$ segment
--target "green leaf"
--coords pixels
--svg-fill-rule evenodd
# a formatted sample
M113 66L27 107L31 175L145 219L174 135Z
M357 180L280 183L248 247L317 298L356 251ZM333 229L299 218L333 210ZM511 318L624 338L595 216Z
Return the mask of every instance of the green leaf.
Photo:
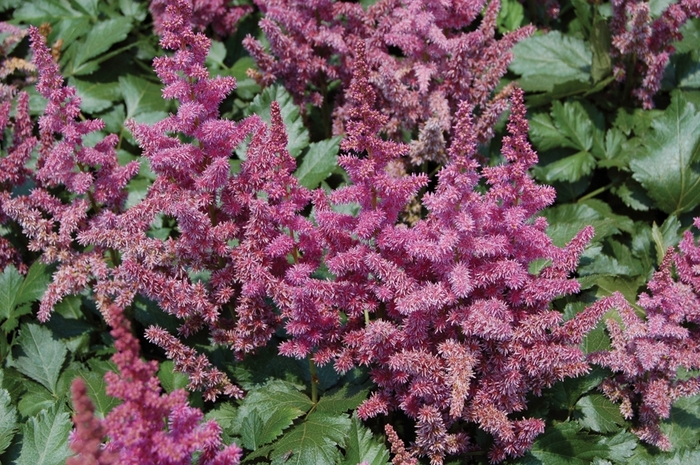
M34 324L27 324L22 326L19 336L19 346L22 353L13 361L13 365L19 372L40 383L53 393L56 393L56 383L67 354L67 348L63 342L54 340L51 333L47 328Z
M633 460L629 460L637 447L639 439L629 432L623 430L612 437L605 437L601 438L600 443L609 447L610 451L608 458L617 463L624 464L637 462Z
M21 415L27 417L31 417L37 415L44 410L49 409L56 405L56 397L44 387L37 383L23 378L23 386L26 390L21 397L18 403L18 409Z
M311 143L295 173L301 184L309 189L315 189L330 175L337 164L337 157L340 145L341 137L334 137L318 142Z
M594 353L592 352L607 350L611 348L611 341L606 332L604 323L599 321L599 324L585 336L581 344L581 349L585 354Z
M271 455L272 463L283 463L287 465L336 465L342 456L338 447L345 447L351 425L351 419L344 415L339 416L317 412L312 412L304 422L296 426L289 431L275 444ZM286 456L291 450L291 455Z
M524 9L522 4L515 0L506 0L502 2L497 19L497 24L499 32L502 33L513 31L517 29L523 25L525 19L524 16Z
M364 462L370 465L385 465L389 463L390 458L390 454L383 441L375 438L370 430L364 426L357 417L353 416L346 446L346 455L340 465L357 465Z
M281 435L284 430L287 429L300 414L298 410L285 407L276 410L264 418L262 418L256 409L246 414L241 423L240 428L240 432L243 446L248 449L255 450L261 446L271 442Z
M597 254L592 258L586 251L582 258L588 258L589 262L580 266L578 271L580 276L597 275L620 276L628 276L632 274L632 270L628 266L620 264L617 259L604 254Z
M105 83L98 83L80 80L73 77L68 79L68 84L76 88L76 90L81 99L81 108L84 112L91 113L98 113L111 107L113 102L122 96L117 82Z
M651 123L652 129L642 137L643 151L640 157L633 159L630 163L634 178L641 183L659 208L668 213L678 214L687 212L695 208L700 202L700 170L697 162L700 155L700 116L693 105L687 102L681 93L675 91L672 95L671 104L662 115Z
M528 132L533 143L538 150L543 151L549 150L553 148L564 147L576 148L573 142L568 139L559 129L554 123L553 118L548 113L537 113L530 118L529 123L530 127Z
M104 379L103 375L90 371L82 371L79 376L84 380L87 392L91 399L94 405L96 414L102 418L104 418L112 409L121 404L120 400L106 394L106 382Z
M525 91L552 91L555 85L571 81L579 81L588 82L590 78L590 71L592 60L592 54L583 40L573 37L563 35L558 31L553 31L546 34L530 37L521 41L513 47L514 58L510 65L512 71L521 75L520 83Z
M65 71L67 75L79 75L92 73L97 68L97 64L89 61L90 60L101 55L112 47L112 45L125 40L132 27L132 19L129 17L120 17L99 22L90 29L84 41L85 42L75 42L73 46L77 48L72 63Z
M189 383L189 378L186 374L175 371L174 363L170 360L166 360L160 364L157 375L164 390L168 393L170 393L178 389L185 389Z
M0 455L8 448L17 430L17 408L12 404L12 400L7 390L3 389L0 389ZM0 371L0 381L2 377L2 371Z
M552 110L551 114L555 125L562 134L571 141L571 145L567 146L583 151L590 151L593 145L593 133L595 129L593 122L580 102L566 102L563 104L559 101L555 101L552 106Z
M22 276L13 265L8 265L0 276L0 319L8 319L16 305L16 299L23 282L23 278Z
M667 435L675 451L686 449L696 449L700 440L700 395L696 395L691 397L684 397L677 400L672 407L669 418L660 425L662 432Z
M583 397L575 404L582 414L582 418L578 420L583 427L601 433L606 433L618 431L625 421L620 412L619 406L613 403L604 396L600 394L592 394Z
M612 72L611 55L610 57L611 37L608 23L601 15L596 15L592 26L590 39L592 55L592 59L591 76L596 83L608 76Z
M332 394L327 394L321 397L316 407L316 411L321 412L338 414L353 410L359 406L368 396L369 390L356 385L353 386L346 384Z
M530 453L544 464L551 465L587 465L595 458L606 458L610 452L610 448L600 442L600 437L591 435L581 431L579 426L571 422L565 422L553 426L547 429L544 434L536 438Z
M590 174L596 166L596 160L589 152L581 151L573 155L565 157L541 167L536 167L537 177L549 183L556 181L569 182L574 182Z
M168 107L168 103L161 98L161 86L133 75L119 76L119 86L126 105L126 112L125 119L133 119L140 115L157 113L166 116L165 112Z
M588 225L592 225L596 231L595 240L600 240L605 237L625 231L630 231L633 227L633 223L629 218L613 214L609 207L600 202L589 201L573 204L566 204L546 209L541 214L547 218L549 225L547 232L557 246L562 247L582 229Z
M272 101L277 101L280 107L282 118L286 128L288 141L287 148L291 156L296 158L300 154L303 149L309 145L309 134L304 126L299 107L295 104L291 95L280 85L274 85L266 88L262 93L258 94L248 108L248 114L258 114L266 123L271 123L270 108Z
M646 193L642 186L633 179L627 179L622 184L611 189L612 192L616 195L629 207L638 211L648 211L653 206L653 202Z
M57 406L51 409L43 411L38 415L29 419L23 430L24 435L22 445L21 454L15 465L59 465L64 463L71 453L68 447L68 435L72 428L72 424L68 412L65 411L63 406Z
M247 449L255 450L277 438L283 430L289 427L294 420L310 410L314 404L307 396L299 391L296 386L288 382L279 380L272 380L264 385L256 387L247 393L246 398L242 401L237 413L237 419L233 426L233 432L242 435L243 444Z

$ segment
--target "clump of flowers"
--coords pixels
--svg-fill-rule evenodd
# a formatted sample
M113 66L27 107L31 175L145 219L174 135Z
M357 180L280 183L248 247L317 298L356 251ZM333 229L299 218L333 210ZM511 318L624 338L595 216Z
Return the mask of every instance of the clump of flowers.
M413 456L428 456L433 464L441 464L446 456L474 448L467 431L450 432L455 423L471 423L494 436L489 458L494 462L522 455L545 426L539 418L510 418L527 407L526 396L563 379L584 374L589 368L578 345L606 309L595 305L566 323L550 305L556 297L577 292L580 285L569 276L576 268L579 256L594 231L586 227L563 249L556 247L546 233L547 221L535 215L554 200L553 188L536 185L527 172L538 159L528 143L522 91L509 87L511 113L503 149L506 164L483 169L476 160L477 144L470 105L464 102L458 111L448 163L439 173L436 189L421 198L428 215L410 227L397 222L399 212L428 180L423 176L393 177L389 162L407 154L410 147L381 139L378 134L388 118L375 110L368 66L364 63L364 48L359 45L354 78L349 90L350 114L340 162L354 184L315 198L315 217L323 237L328 269L334 276L334 295L315 300L317 308L337 307L347 318L334 363L341 373L356 365L369 365L377 390L358 408L359 417L367 419L398 408L416 421L416 439L411 448ZM303 325L316 313L299 307L294 321L286 321L287 328L306 328L306 332L288 330L294 337L280 348L284 353L300 357L312 352L306 335L316 326ZM331 206L352 202L361 206L356 216L336 212ZM550 264L538 272L529 271L531 262L549 259ZM316 362L325 363L325 351L313 354ZM477 189L481 181L490 186L485 193Z
M358 58L354 53L361 41L366 44L367 55L365 59L369 70L368 82L376 96L375 106L389 116L382 129L393 135L400 134L401 130L416 130L432 119L438 123L442 131L449 131L459 102L466 100L486 114L490 98L512 57L510 50L515 43L532 33L533 29L530 25L499 38L495 37L496 21L500 5L499 1L407 1L383 0L370 5L366 10L358 3L331 0L309 1L256 0L256 4L265 15L260 24L270 44L269 52L265 51L261 43L251 37L246 38L244 45L256 59L259 70L254 75L261 84L268 85L279 78L298 102L321 106L326 100L335 98L334 107L334 134L344 133L352 105L346 95ZM486 139L493 120L486 118L477 128L480 139ZM340 81L340 90L335 97L331 89L336 81ZM471 32L463 32L478 22Z
M112 305L109 314L117 352L112 358L120 373L108 372L105 376L107 383L106 394L124 401L101 420L94 417L94 409L85 389L84 382L79 378L74 381L72 389L75 410L74 421L76 425L70 447L78 454L68 459L67 465L107 464L138 465L158 465L167 463L173 465L238 465L243 451L234 444L222 448L221 429L214 420L202 422L203 415L201 411L188 405L187 394L183 388L167 394L162 393L156 373L158 365L155 361L146 362L139 358L140 347L138 340L131 334L130 325L119 308ZM195 452L199 453L198 460L193 462ZM107 443L102 444L106 435Z
M636 0L612 0L613 15L610 25L612 41L611 55L615 61L614 70L617 80L624 83L647 110L654 107L653 97L660 88L664 70L674 49L672 42L682 39L680 29L688 19L700 17L700 0L682 0L670 4L658 18L652 20L649 3Z
M678 399L700 393L700 376L681 377L679 373L680 368L688 371L700 369L700 329L700 274L697 269L700 262L700 250L690 232L686 232L677 252L669 248L659 269L648 284L649 293L640 294L638 303L646 313L645 318L641 318L619 293L609 305L619 311L621 322L610 318L606 322L612 345L612 350L588 355L590 362L609 368L616 374L604 381L600 388L613 401L619 403L621 412L625 418L635 420L636 425L633 431L643 440L667 451L673 446L658 426L660 421L669 417L672 404ZM700 228L700 219L695 219L695 226Z
M188 3L192 11L190 19L191 25L196 29L202 31L206 30L210 26L217 35L225 37L234 34L238 23L244 16L252 11L251 6L230 6L230 0L190 0ZM154 29L157 34L161 34L165 31L166 11L168 5L172 3L168 0L150 0L149 9L154 21Z

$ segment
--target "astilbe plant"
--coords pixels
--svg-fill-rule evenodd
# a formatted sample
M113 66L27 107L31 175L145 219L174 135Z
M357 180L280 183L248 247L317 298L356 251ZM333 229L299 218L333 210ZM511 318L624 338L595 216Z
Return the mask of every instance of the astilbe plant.
M41 253L41 259L47 263L59 263L52 282L42 298L38 319L47 320L55 304L67 295L82 292L93 279L106 279L109 273L104 249L98 247L91 251L82 251L75 247L75 236L82 230L89 229L102 213L112 210L118 211L126 198L125 185L138 171L138 163L133 162L121 167L116 158L117 135L110 135L90 147L82 143L85 136L104 127L104 123L99 120L78 121L80 114L80 100L74 88L63 85L63 79L41 32L36 27L30 27L29 33L34 54L33 62L39 73L37 90L48 101L43 114L39 119L39 142L31 136L33 127L26 108L26 96L20 96L16 124L20 124L16 131L16 146L21 147L15 169L7 171L20 176L20 168L38 144L39 158L32 174L35 185L30 194L3 198L2 212L18 224L29 241L28 250ZM65 188L66 195L60 196L51 192ZM18 178L10 180L16 184L20 182ZM71 197L69 202L63 197Z
M680 29L688 19L700 17L700 0L682 0L670 4L658 18L652 20L649 3L637 0L612 0L613 16L610 23L610 31L612 35L611 55L614 61L614 70L617 81L625 82L626 89L631 89L632 94L639 100L645 109L654 108L653 96L660 90L664 70L674 49L672 42L682 39Z
M659 426L661 420L669 417L672 405L677 399L700 393L700 376L681 376L680 369L688 371L700 369L700 279L698 268L700 261L700 248L696 244L692 234L688 231L679 246L679 252L669 248L659 269L647 285L649 292L640 294L638 304L645 310L645 318L640 317L621 295L615 295L607 305L618 310L621 320L608 319L606 323L612 342L612 350L590 354L589 361L613 370L614 376L603 381L601 389L612 401L620 403L620 411L626 419L634 419L636 424L633 430L641 439L664 450L668 450L673 446ZM695 219L695 226L700 228L700 219Z
M332 299L320 304L325 308L333 305L345 315L344 331L334 363L341 373L357 365L369 366L377 389L357 410L360 417L366 419L398 408L416 421L416 439L412 449L414 456L428 456L434 464L442 463L445 456L474 448L466 431L448 432L456 424L473 423L494 437L489 459L496 462L523 454L544 429L544 422L536 418L510 418L526 409L526 397L567 377L579 376L590 370L578 345L606 309L595 305L564 324L561 313L550 308L556 297L577 292L579 284L568 276L576 269L579 255L594 233L591 227L585 228L563 249L556 247L546 233L547 221L536 214L554 200L553 188L536 185L527 172L538 159L527 141L527 125L521 90L509 87L511 107L509 134L503 142L504 165L482 169L475 158L477 146L470 104L460 105L447 166L440 171L434 192L423 195L422 204L429 213L410 228L398 221L400 210L428 182L425 176L395 177L387 165L408 152L408 146L383 140L377 135L388 118L374 110L374 95L368 83L370 71L363 61L364 47L359 45L353 82L347 94L351 109L340 162L353 183L328 194L316 192L314 215L323 236L326 263L334 278ZM312 318L310 307L298 307L296 321L285 321L292 339L281 346L281 352L299 357L309 354L311 326L303 324ZM359 203L360 211L355 217L332 210L334 205ZM548 259L550 263L536 274L529 271L531 262ZM316 353L313 358L321 364L327 358ZM482 181L489 187L482 193Z
M286 135L278 104L273 102L271 128L255 115L238 122L219 119L218 106L235 85L234 78L210 78L204 64L211 43L204 35L191 30L191 9L185 0L168 5L163 24L162 47L176 51L173 55L156 59L154 67L165 86L163 96L180 102L177 113L151 126L133 123L128 124L157 177L144 199L122 214L105 214L97 226L78 235L82 244L109 248L119 252L121 262L112 272L114 280L103 290L121 304L128 304L136 292L157 302L161 309L184 320L179 332L186 337L205 328L209 330L214 343L229 346L239 358L268 343L290 305L288 274L302 276L307 268L317 268L321 255L320 242L314 238L312 223L299 213L309 203L310 195L292 175L295 165L286 148ZM221 393L239 398L243 393L218 370L162 328L150 327L145 337L163 348L181 370L190 375L191 387L202 388L206 399L213 400ZM149 227L159 213L177 221L178 236L163 240L148 236ZM228 159L248 135L250 139L239 173L233 174ZM189 279L189 270L211 273L207 285ZM288 254L295 259L291 266Z
M129 322L117 306L111 306L109 312L116 352L112 359L120 373L108 372L105 376L107 382L106 393L123 401L102 419L94 417L94 408L85 388L83 380L77 377L72 386L76 428L72 436L71 448L78 454L68 459L67 465L104 465L111 464L130 465L190 465L194 463L201 465L238 465L243 451L234 444L222 448L221 429L214 420L202 422L203 412L188 405L186 390L179 389L167 394L163 393L156 375L158 364L154 361L147 362L139 359L140 346L138 340L132 335ZM194 453L199 453L197 461L193 463Z
M366 10L358 3L326 0L306 1L257 0L256 4L265 15L259 24L270 44L270 51L265 51L261 43L251 37L244 39L244 45L256 59L259 70L254 75L261 84L268 85L279 79L294 96L297 102L315 105L333 105L334 133L345 133L344 124L350 117L351 105L346 95L358 57L353 55L359 43L364 42L367 47L367 64L370 73L368 82L377 96L375 105L389 116L382 129L393 135L400 134L400 130L415 130L431 121L445 131L450 131L452 117L460 101L467 100L484 115L475 126L482 141L490 138L493 124L504 108L490 109L490 99L512 57L510 50L515 43L532 33L533 29L530 25L496 39L495 33L500 1L465 0L441 1L413 0L409 1L383 0L370 5ZM323 102L334 95L330 88L337 80L341 84L335 102Z

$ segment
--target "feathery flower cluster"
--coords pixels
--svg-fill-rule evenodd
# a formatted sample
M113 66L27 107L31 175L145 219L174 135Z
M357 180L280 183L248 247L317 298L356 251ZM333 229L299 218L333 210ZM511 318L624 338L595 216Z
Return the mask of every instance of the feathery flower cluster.
M649 294L644 293L639 296L638 304L646 311L646 317L642 320L620 294L612 297L608 305L619 310L621 322L611 319L606 322L612 345L611 351L589 354L589 362L609 368L615 372L615 376L604 381L601 387L603 391L612 401L620 403L620 409L624 417L636 421L635 433L643 440L664 450L669 450L672 445L659 427L659 421L669 417L672 403L679 398L691 396L700 393L700 376L685 378L679 376L679 369L700 370L700 275L698 271L700 262L700 250L690 232L686 232L677 252L669 248L659 269L648 284ZM696 218L695 226L700 228L700 218Z
M192 10L191 24L196 30L204 31L207 27L211 26L214 32L220 36L228 36L234 34L238 23L244 16L252 11L251 6L230 6L230 0L190 0L188 3ZM167 19L166 11L167 7L171 2L170 0L151 0L149 7L149 11L153 17L155 32L160 35L164 32L165 28L164 23Z
M138 340L131 334L130 326L121 309L112 305L109 314L117 352L112 358L120 373L108 372L105 376L107 383L106 393L123 401L101 421L93 416L94 409L81 379L75 380L72 389L74 401L76 429L72 438L71 447L78 455L69 459L68 465L106 464L137 465L191 465L195 452L200 453L197 465L236 465L240 462L242 451L235 443L222 449L221 429L215 421L202 422L203 415L201 411L188 405L186 391L181 389L163 395L156 375L157 361L145 362L139 358L140 349ZM102 440L105 435L109 440L103 445Z
M118 140L117 135L109 135L91 147L83 145L83 137L92 132L102 129L105 124L99 120L76 121L80 114L80 100L74 88L63 85L63 79L40 30L31 26L29 31L35 64L39 74L37 89L48 101L45 111L39 119L39 158L33 175L36 186L29 195L3 198L2 209L5 215L18 223L29 240L29 250L42 252L42 260L48 263L58 262L59 266L41 302L39 320L47 321L54 305L66 295L81 292L92 279L105 280L109 273L104 257L105 250L99 247L89 252L76 251L74 236L90 227L90 221L99 221L100 212L119 211L126 197L124 188L129 180L138 170L138 162L133 162L121 167L117 160L115 147ZM19 155L14 172L18 172L37 143L31 135L32 127L26 106L26 97L20 95L18 115L15 124L22 128L16 134ZM62 186L76 196L71 203L66 203L49 192L50 187Z
M144 295L158 303L163 310L185 320L179 331L186 336L207 327L215 343L230 346L238 357L266 344L279 326L280 317L268 300L273 299L283 316L292 298L285 283L287 271L292 268L300 280L306 269L316 270L321 256L320 242L313 238L312 222L298 213L309 203L309 194L292 175L295 165L286 148L287 142L279 105L274 102L271 109L272 124L270 128L256 116L237 122L219 119L218 106L235 85L234 78L211 78L204 64L210 45L209 38L191 30L191 9L185 0L169 4L163 20L162 47L175 51L173 55L155 59L154 68L165 85L163 96L180 102L177 113L151 126L128 123L157 177L143 200L122 214L105 215L99 225L78 235L82 244L109 248L119 252L122 262L113 269L114 283L108 291L122 304L129 304L134 292ZM191 386L203 388L208 399L224 394L240 397L243 393L229 382L223 374L163 330L154 327L148 330L148 337L173 357L178 368L190 374ZM149 236L149 227L159 213L177 220L178 236L163 241ZM228 161L236 147L245 141L251 135L239 173L233 173ZM190 280L189 269L211 273L207 283ZM289 266L288 253L296 258L295 266Z
M632 92L647 110L654 107L653 97L660 88L664 70L674 49L671 43L683 38L680 29L688 19L700 17L700 0L682 0L670 4L658 18L652 20L649 3L637 0L612 0L613 14L610 25L613 46L610 51L614 61L614 71L618 82L626 81L629 88L636 86Z
M334 81L341 81L341 90L334 105L334 133L344 133L351 105L342 90L348 89L358 57L354 55L359 43L365 42L367 51L367 65L370 70L369 82L377 96L375 108L381 108L389 117L382 129L391 134L399 134L402 129L415 130L433 118L437 121L442 131L449 131L454 113L460 101L466 100L486 114L490 97L512 58L510 50L515 43L532 33L532 26L522 28L499 39L495 39L496 21L500 5L499 1L382 0L364 9L359 3L327 0L308 1L298 0L255 0L265 17L259 23L270 44L270 53L265 51L261 43L251 37L244 39L244 45L256 59L260 71L255 77L265 86L280 78L298 102L321 106L325 99L334 98L330 88ZM490 120L477 125L482 141L489 137L486 130L495 122ZM463 32L477 23L474 31Z
M603 314L604 308L596 305L564 324L560 313L548 308L554 298L579 291L578 283L569 277L594 230L585 227L563 250L555 246L546 234L546 219L534 216L554 200L553 188L536 185L527 171L538 159L527 141L527 125L521 90L509 87L511 110L508 136L502 141L506 165L482 169L475 159L477 145L470 104L460 105L447 165L441 170L435 191L424 195L422 203L429 213L410 228L397 222L399 212L428 180L422 176L393 177L387 167L396 158L406 155L409 147L379 138L387 117L374 110L374 96L361 44L355 61L355 76L347 96L352 105L340 162L354 184L315 198L315 217L324 239L328 269L334 276L335 306L347 316L334 367L342 372L356 365L369 365L377 390L357 411L362 419L400 409L416 421L416 439L411 452L417 456L429 456L432 464L442 464L445 456L473 448L466 432L448 432L458 421L475 424L495 438L489 456L494 463L523 454L545 427L539 418L510 419L510 415L525 410L527 393L537 394L557 381L586 373L590 369L577 345ZM357 216L335 212L331 206L353 202L361 206ZM529 264L543 258L552 262L537 274L530 273ZM476 189L482 178L490 187L485 194ZM304 356L304 350L288 350L291 355Z

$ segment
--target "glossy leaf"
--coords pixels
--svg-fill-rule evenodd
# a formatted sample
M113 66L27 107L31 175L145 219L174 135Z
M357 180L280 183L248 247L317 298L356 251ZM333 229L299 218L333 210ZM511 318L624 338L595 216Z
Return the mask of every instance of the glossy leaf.
M695 208L700 202L700 168L697 164L700 160L700 115L693 104L689 103L681 93L675 92L671 104L662 115L651 123L651 130L642 138L644 150L640 157L634 159L629 163L635 179L641 183L659 208L668 213L678 214L687 212Z

